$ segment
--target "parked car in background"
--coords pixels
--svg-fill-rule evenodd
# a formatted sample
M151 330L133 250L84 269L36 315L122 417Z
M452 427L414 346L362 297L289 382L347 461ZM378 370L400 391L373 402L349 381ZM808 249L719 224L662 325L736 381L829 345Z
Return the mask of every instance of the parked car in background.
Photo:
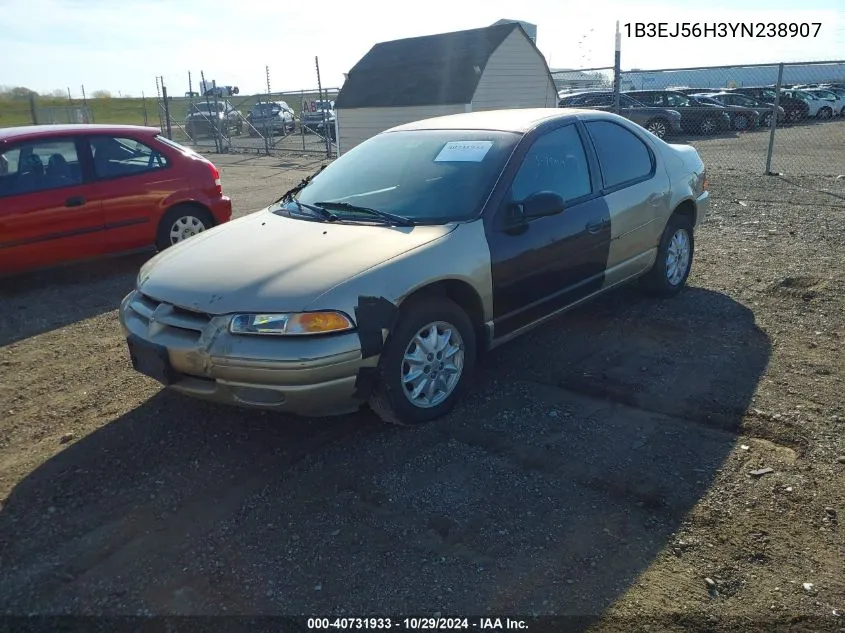
M723 108L728 111L731 118L731 128L738 131L744 131L756 128L759 124L760 116L756 110L745 106L735 105L728 105L706 94L687 95L698 103Z
M249 136L276 134L285 135L295 130L295 120L292 108L284 101L266 102L255 104L249 110L246 118Z
M117 125L74 124L0 128L0 276L59 264L152 247L163 250L209 228L227 222L231 217L231 200L223 195L219 171L210 160L163 137L157 128Z
M795 98L788 95L782 91L778 102L779 106L783 108L785 112L785 122L790 123L798 123L807 117L809 113L809 106L804 100ZM763 87L742 87L725 90L725 92L744 95L767 104L774 104L777 98L777 94L775 88Z
M228 136L232 133L242 134L244 123L244 116L232 106L229 101L209 101L200 101L192 104L186 117L185 128L187 135L192 138L203 135L212 136L216 132L221 135Z
M810 88L803 91L829 103L832 110L832 116L845 116L845 90L841 91L838 93L830 89L818 88Z
M626 118L607 112L548 108L471 112L397 126L370 138L287 192L267 209L243 217L151 259L141 268L135 289L122 300L118 315L135 369L180 393L221 403L315 415L347 413L366 403L386 422L410 425L425 423L445 415L460 398L481 355L565 311L621 285L636 281L650 294L669 298L683 290L693 262L695 231L709 210L709 195L704 163L693 146L667 144Z
M662 139L682 132L681 123L681 114L675 110L667 108L645 106L626 94L620 94L620 109L619 114L640 125ZM586 91L567 94L559 100L559 107L566 108L587 108L605 111L612 111L614 103L614 93L610 91Z
M300 116L300 123L305 130L325 136L324 126L329 124L332 133L335 126L335 102L330 100L315 100L305 103Z
M725 109L699 103L692 98L682 93L663 90L646 90L644 91L629 91L625 93L645 105L669 108L676 110L682 114L681 125L686 132L694 134L710 135L731 130L731 116Z
M767 127L771 125L772 117L774 110L774 105L761 102L741 94L725 92L718 92L714 93L708 93L704 96L726 106L741 106L750 108L757 113L760 126ZM782 107L778 106L778 116L777 121L782 122L785 117L785 111Z
M783 95L792 98L799 100L803 100L808 106L808 116L813 118L824 119L829 119L834 115L833 104L829 101L821 98L809 92L795 89L788 89L783 91Z

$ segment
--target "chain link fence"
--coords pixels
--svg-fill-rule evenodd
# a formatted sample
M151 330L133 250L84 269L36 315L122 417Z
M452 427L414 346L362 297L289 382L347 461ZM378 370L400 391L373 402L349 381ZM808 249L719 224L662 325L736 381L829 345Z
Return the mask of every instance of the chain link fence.
M165 92L159 96L158 105L161 129L173 139L202 152L264 154L269 155L296 152L333 157L337 155L337 127L334 104L339 88L312 88L293 91L271 92L263 94L225 96L216 90L205 96L170 97Z
M617 112L673 143L688 143L696 147L706 163L724 168L760 173L829 178L845 173L845 61L816 62L620 71L617 91L615 85L616 74L613 67L553 71L562 107L593 108Z

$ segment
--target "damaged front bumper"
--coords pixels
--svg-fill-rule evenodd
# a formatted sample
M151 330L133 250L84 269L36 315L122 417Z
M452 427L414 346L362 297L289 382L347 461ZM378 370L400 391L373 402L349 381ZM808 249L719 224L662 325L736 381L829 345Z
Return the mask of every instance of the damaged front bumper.
M120 323L126 336L133 367L178 392L206 400L252 408L279 410L308 416L331 415L355 411L363 403L357 392L356 383L360 370L377 366L377 356L362 359L361 342L356 332L314 337L254 336L232 335L228 330L230 316L215 316L187 310L133 291L122 300L119 312Z

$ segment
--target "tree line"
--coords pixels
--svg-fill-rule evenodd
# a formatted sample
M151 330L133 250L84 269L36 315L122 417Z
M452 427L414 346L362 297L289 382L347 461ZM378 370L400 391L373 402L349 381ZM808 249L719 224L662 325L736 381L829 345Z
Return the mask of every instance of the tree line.
M32 97L57 98L69 98L68 90L62 89L57 89L44 93L40 93L23 86L0 86L0 99L15 100L28 100ZM112 98L112 93L107 90L94 90L86 97L94 99L105 99ZM131 98L131 96L126 94L121 94L121 98Z

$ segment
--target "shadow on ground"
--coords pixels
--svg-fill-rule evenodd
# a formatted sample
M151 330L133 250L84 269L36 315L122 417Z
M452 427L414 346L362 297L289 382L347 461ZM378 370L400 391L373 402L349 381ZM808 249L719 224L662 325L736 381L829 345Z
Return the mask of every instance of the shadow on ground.
M0 301L3 307L0 313L0 347L117 309L122 298L133 288L139 269L154 253L149 252L119 257L101 259L0 279Z
M736 429L769 359L770 343L747 309L721 294L694 288L667 302L646 301L631 291L619 291L491 353L464 403L448 418L417 429L387 428L368 412L327 420L310 420L218 407L163 392L69 447L26 477L13 491L0 512L0 609L9 613L330 614L573 614L597 617L624 592L649 565L707 489L733 447Z

